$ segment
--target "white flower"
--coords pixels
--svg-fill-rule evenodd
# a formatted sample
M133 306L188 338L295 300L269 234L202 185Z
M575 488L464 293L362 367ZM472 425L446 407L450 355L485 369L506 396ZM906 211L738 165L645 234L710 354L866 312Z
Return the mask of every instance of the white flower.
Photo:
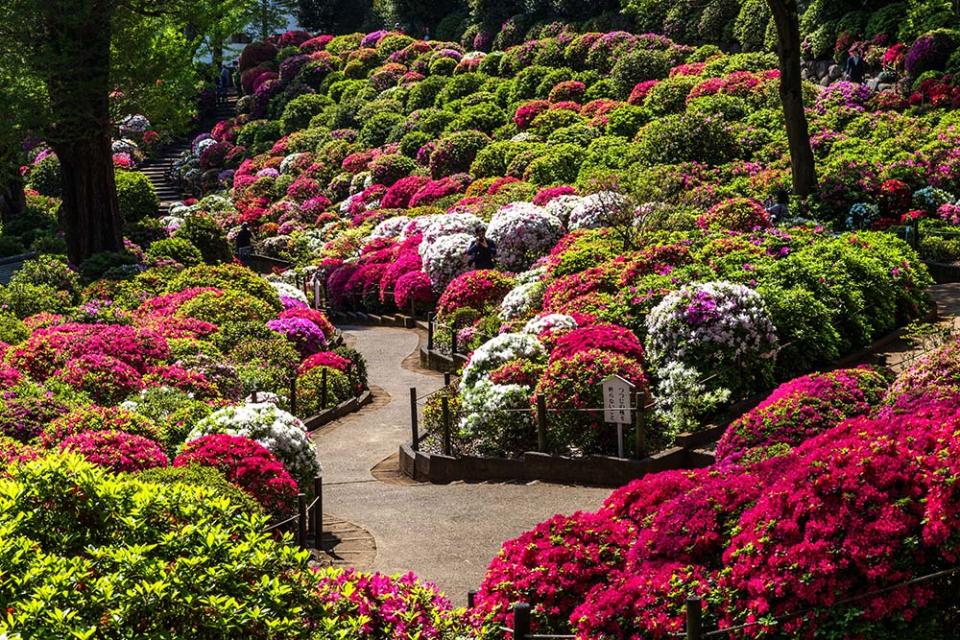
M304 303L308 302L305 294L297 287L284 282L274 281L270 280L270 284L281 298L282 297L292 298Z
M546 355L543 346L535 336L519 333L507 333L495 337L486 342L475 350L463 370L461 381L462 387L466 389L474 385L483 377L505 363L518 358L534 360L540 359Z
M608 224L608 217L610 213L615 213L627 204L626 198L617 192L604 191L585 196L580 201L569 213L568 226L569 230L584 229L595 229Z
M423 271L428 275L435 290L441 291L457 276L469 269L467 251L474 240L474 236L463 233L457 233L441 237L430 243L422 242L419 249L423 265Z
M384 220L377 224L368 237L364 240L364 244L368 243L378 238L396 238L400 236L404 229L410 223L410 218L403 216L395 216Z
M449 214L430 216L430 219L422 223L418 227L423 235L423 244L430 244L442 237L454 234L467 234L474 237L484 230L485 226L484 222L475 215L467 213L449 213Z
M278 408L273 403L250 403L222 408L199 422L187 437L187 443L207 434L222 433L250 438L271 451L286 467L289 472L304 486L320 473L320 467L315 450L306 432L303 422L291 414Z
M564 314L546 314L548 315L539 316L528 321L522 330L522 333L534 335L539 335L545 331L550 330L572 331L578 327L576 320L571 316Z
M464 414L460 424L461 435L471 437L483 436L489 425L496 421L510 420L512 410L528 409L530 405L530 389L516 384L502 385L492 383L489 379L483 378L472 387L463 389L461 393L461 400Z
M505 321L521 317L540 305L546 287L542 281L534 280L519 284L509 291L500 304L500 318Z
M568 225L571 212L584 201L582 197L574 195L563 195L552 199L546 205L546 211L560 220L564 226Z
M495 244L497 265L502 269L512 271L521 271L528 268L539 258L547 254L561 237L563 233L561 221L556 217L548 213L546 209L526 202L519 202L504 206L494 215L487 229L486 236Z

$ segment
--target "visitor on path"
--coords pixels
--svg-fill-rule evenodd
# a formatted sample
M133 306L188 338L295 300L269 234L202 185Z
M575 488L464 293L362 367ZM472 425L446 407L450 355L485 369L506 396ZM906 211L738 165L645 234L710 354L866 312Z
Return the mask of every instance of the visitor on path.
M252 247L253 235L247 223L243 223L235 239L236 253L241 261L252 254Z
M478 270L483 269L494 269L494 259L496 255L496 247L494 242L487 239L483 230L477 233L476 237L467 250L468 262L472 269Z
M225 101L232 83L232 78L230 68L225 65L221 65L220 73L217 84L217 92L219 100L221 103Z
M855 83L862 84L865 78L865 61L863 57L862 48L858 45L854 45L849 51L849 56L846 61L845 72L848 80Z
M765 209L771 220L774 224L784 221L789 218L789 195L785 189L778 189L775 195L775 199L768 199L765 203Z

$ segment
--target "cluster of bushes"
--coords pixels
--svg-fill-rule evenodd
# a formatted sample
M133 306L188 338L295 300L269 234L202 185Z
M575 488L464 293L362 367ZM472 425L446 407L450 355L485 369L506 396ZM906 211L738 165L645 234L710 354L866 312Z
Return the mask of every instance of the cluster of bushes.
M957 526L955 481L957 344L953 342L889 383L879 372L860 368L806 376L783 384L765 401L730 425L719 446L717 463L706 469L651 474L613 492L598 512L555 516L506 544L490 565L471 616L482 637L498 637L487 630L510 621L512 605L531 602L535 634L573 634L580 640L613 637L663 637L684 632L686 598L692 595L704 599L705 630L748 624L761 637L947 637L953 623L945 593L937 582L910 581L953 565Z

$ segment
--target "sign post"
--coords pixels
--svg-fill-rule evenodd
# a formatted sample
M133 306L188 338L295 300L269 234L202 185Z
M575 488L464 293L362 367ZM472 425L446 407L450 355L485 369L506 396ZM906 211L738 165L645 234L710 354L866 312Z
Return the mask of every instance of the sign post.
M618 446L618 457L624 458L624 425L633 424L633 408L630 403L636 386L618 375L612 375L603 380L604 418L605 422L617 425Z
M314 308L321 309L321 280L318 273L313 275L313 288Z

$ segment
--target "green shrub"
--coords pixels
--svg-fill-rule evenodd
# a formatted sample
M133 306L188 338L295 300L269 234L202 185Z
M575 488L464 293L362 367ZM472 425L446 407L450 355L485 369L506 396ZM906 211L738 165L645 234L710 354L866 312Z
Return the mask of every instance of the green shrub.
M787 379L798 374L835 362L840 356L841 338L832 322L831 311L810 292L801 288L784 289L774 286L762 286L757 289L763 298L772 321L777 330L779 342L782 347L776 357L775 374L778 379Z
M368 148L381 146L387 142L394 127L404 122L405 118L399 114L391 112L381 112L367 120L360 131L358 142L363 146Z
M16 316L9 312L5 311L0 311L0 341L9 345L16 345L29 337L31 332Z
M537 185L544 186L559 184L569 184L575 182L587 152L580 146L573 144L561 144L551 147L546 155L539 157L529 164L524 175L525 180Z
M421 131L411 131L403 136L400 142L400 152L405 156L411 158L416 158L418 152L421 147L434 138L431 134Z
M735 37L745 51L759 51L764 49L764 41L768 23L773 18L766 0L745 0L735 21L734 30Z
M101 252L94 255L82 262L79 267L81 279L86 284L102 278L114 280L124 280L134 276L137 272L136 266L137 260L135 256L125 252Z
M42 255L25 262L17 272L11 277L10 284L21 284L46 285L55 290L65 292L74 300L78 299L80 288L80 282L77 273L71 269L64 258L52 255Z
M282 131L288 134L298 130L307 128L313 118L335 103L329 97L316 94L304 94L293 99L285 106L280 122Z
M555 131L559 129L584 123L584 119L577 113L573 111L565 109L552 109L544 112L535 117L531 124L531 130L535 132L538 136L547 137Z
M643 107L631 105L623 105L609 113L606 129L607 136L617 136L629 138L633 138L641 128L651 120L651 114Z
M205 263L215 264L232 261L232 251L226 235L218 224L211 216L203 214L195 214L187 217L175 233L175 237L186 240L199 250Z
M686 110L686 99L691 90L700 82L700 78L689 76L676 76L665 80L652 87L644 101L644 107L655 117L671 114L680 113Z
M505 111L495 104L488 102L468 107L462 111L448 126L448 131L478 130L490 135L498 128L507 123L509 119Z
M200 264L203 260L203 254L190 241L182 237L174 237L156 241L150 245L145 254L148 262L155 262L164 259L168 259L188 267Z
M29 283L16 283L12 282L0 292L0 299L4 307L21 319L41 312L58 313L66 313L75 303L69 293L55 289L48 285L43 284L37 285Z
M440 93L451 79L440 76L430 76L415 84L410 90L407 97L406 107L408 111L412 112L421 109L433 107Z
M274 311L268 304L249 294L239 291L226 291L221 294L210 292L203 293L183 304L177 312L177 316L193 318L218 325L241 322L266 322L274 317Z
M45 157L31 169L27 186L32 189L36 190L40 195L54 197L60 197L62 193L62 175L60 161L55 155L52 154Z
M185 289L197 287L208 287L245 292L265 302L278 314L282 309L276 290L266 280L247 268L236 264L220 264L218 265L200 265L186 269L172 277L164 288L167 293L177 292ZM228 351L221 346L221 350Z
M738 151L736 142L723 122L716 119L695 114L681 114L668 116L654 121L645 126L638 134L637 139L639 146L638 153L643 162L649 165L664 164L674 164L682 162L702 162L714 165L721 164L735 158Z
M154 468L136 473L135 478L142 482L160 485L181 485L189 487L201 487L209 491L211 495L220 496L227 499L231 504L239 508L242 513L251 514L262 514L262 508L257 502L241 489L227 480L219 470L212 466L191 465L187 466Z
M270 149L276 141L281 137L282 133L280 122L265 120L256 120L248 123L239 130L237 137L237 144L246 147L252 155L262 153Z
M464 131L454 133L439 140L430 158L430 172L434 179L462 172L467 172L479 152L490 143L490 138L481 132L477 131Z
M118 170L115 175L116 187L120 210L124 220L128 222L135 222L143 218L156 215L159 208L160 202L153 185L143 173L131 171Z
M619 97L624 100L629 96L634 87L641 82L666 78L673 63L671 55L668 51L645 49L636 49L618 58L612 69L611 76L616 85Z

